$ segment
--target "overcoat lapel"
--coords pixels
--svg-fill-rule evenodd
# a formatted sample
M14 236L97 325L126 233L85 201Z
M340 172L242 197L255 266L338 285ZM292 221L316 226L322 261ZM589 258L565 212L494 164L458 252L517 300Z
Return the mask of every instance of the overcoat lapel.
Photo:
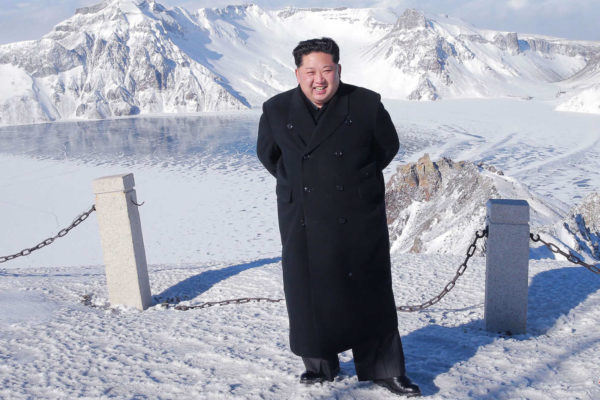
M307 154L311 152L316 148L325 140L334 133L339 126L344 122L350 121L347 119L348 111L348 97L341 82L337 94L331 100L324 114L320 119L318 124L307 146L306 150Z
M312 117L302 97L301 90L299 86L298 86L291 96L289 111L286 128L292 137L295 143L299 145L299 150L304 153L307 144L302 137L301 132L313 132L315 128Z

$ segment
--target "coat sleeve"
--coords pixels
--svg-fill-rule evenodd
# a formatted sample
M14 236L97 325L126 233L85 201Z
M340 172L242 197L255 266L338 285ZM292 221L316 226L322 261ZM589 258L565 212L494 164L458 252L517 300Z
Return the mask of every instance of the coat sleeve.
M278 161L281 156L281 151L280 149L274 140L270 124L268 120L265 104L263 107L263 112L260 119L258 131L257 146L257 155L260 161L269 172L274 176L276 176L276 169Z
M378 168L382 171L393 159L399 149L399 141L397 133L389 114L385 109L381 101L378 106L374 133L375 143L376 160Z

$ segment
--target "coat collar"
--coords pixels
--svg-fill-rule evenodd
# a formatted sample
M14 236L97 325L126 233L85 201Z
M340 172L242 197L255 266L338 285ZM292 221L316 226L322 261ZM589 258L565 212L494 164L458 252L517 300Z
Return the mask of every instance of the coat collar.
M288 127L293 135L296 142L302 149L303 153L310 153L315 149L326 139L333 134L342 123L347 120L348 110L348 93L347 86L341 82L337 93L331 100L323 116L319 119L319 123L315 127L311 116L302 96L301 90L299 86L293 91L289 110L288 121ZM309 143L305 143L299 134L302 131L306 131L313 132Z

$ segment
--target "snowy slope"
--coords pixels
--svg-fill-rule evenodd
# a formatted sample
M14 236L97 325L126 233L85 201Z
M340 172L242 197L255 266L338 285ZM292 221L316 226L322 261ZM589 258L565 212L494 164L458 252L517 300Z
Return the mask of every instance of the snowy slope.
M600 56L596 55L590 59L582 70L561 84L562 89L556 96L563 101L558 105L557 110L564 111L591 113L600 113Z
M74 16L62 22L40 40L0 45L0 88L6 89L0 97L0 124L6 125L79 118L95 119L126 115L158 113L183 113L220 110L239 110L260 106L265 99L296 84L291 50L297 42L308 37L331 36L340 43L344 80L374 89L389 99L432 100L442 98L532 97L555 101L555 94L564 90L561 82L596 65L600 43L532 36L519 37L518 33L478 30L461 21L443 16L427 16L411 8L399 16L387 9L300 9L264 10L255 5L249 5L189 11L180 7L166 8L153 0L107 0L94 6L77 10ZM599 76L579 80L572 102L559 108L597 113Z

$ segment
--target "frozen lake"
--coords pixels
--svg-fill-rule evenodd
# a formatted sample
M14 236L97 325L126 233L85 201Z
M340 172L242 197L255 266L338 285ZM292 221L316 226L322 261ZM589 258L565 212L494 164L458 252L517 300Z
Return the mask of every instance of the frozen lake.
M134 172L138 199L147 203L140 209L149 263L187 263L242 260L278 256L280 249L274 198L274 180L261 166L255 156L256 130L260 112L174 117L145 117L99 121L69 122L0 128L0 221L11 229L1 233L0 255L11 254L55 234L95 202L90 182L98 177L127 172ZM428 103L385 101L397 127L401 143L401 151L385 173L389 178L397 165L417 159L427 151L433 160L448 156L454 160L485 161L521 181L565 212L588 193L600 188L600 116L557 112L548 103L511 99L494 100L462 100ZM2 268L102 264L96 221L83 224L76 231L44 250L5 264Z
M232 115L207 115L192 117L146 117L93 121L65 122L7 127L0 128L0 153L25 156L35 158L57 160L76 160L95 165L115 164L128 165L142 164L151 165L166 165L181 164L191 167L208 163L250 157L254 157L255 151L256 131L259 115L254 113Z
M243 163L250 168L261 167L255 156L257 129L260 114L256 112L233 114L208 114L200 116L174 117L141 117L94 121L63 122L5 127L0 127L0 153L43 159L72 161L76 160L95 165L117 164L124 165L158 165L166 167L177 165L195 168L217 163ZM403 129L399 128L402 146L396 159L401 160L420 150L437 142L427 131L415 132L410 128Z

